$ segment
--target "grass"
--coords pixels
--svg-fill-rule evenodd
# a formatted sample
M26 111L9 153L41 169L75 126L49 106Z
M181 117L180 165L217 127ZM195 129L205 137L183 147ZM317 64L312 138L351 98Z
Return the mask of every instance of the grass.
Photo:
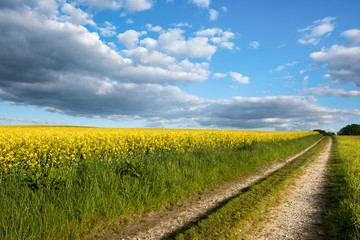
M176 240L191 239L245 239L250 234L252 229L260 224L263 219L263 213L272 206L275 206L281 198L281 193L287 189L291 183L290 179L300 175L302 171L301 167L314 160L327 143L327 140L323 140L315 147L303 155L288 164L283 168L279 170L261 182L251 187L246 191L237 197L232 199L222 207L208 216L204 219L176 236Z
M133 214L156 210L160 210L167 205L174 205L190 195L199 194L206 190L227 181L231 181L254 171L261 166L296 153L310 145L322 136L313 135L307 137L286 141L255 143L234 149L224 148L204 148L191 152L180 153L175 151L163 152L157 152L149 154L136 154L130 157L110 162L96 160L67 168L45 168L34 171L15 170L8 173L0 173L0 239L78 239L90 234L92 230L99 226L105 227L110 222L122 217L130 218Z
M330 198L329 210L327 213L325 221L326 231L326 239L360 239L360 136L342 136L340 137L336 137L330 161L329 182L329 200Z

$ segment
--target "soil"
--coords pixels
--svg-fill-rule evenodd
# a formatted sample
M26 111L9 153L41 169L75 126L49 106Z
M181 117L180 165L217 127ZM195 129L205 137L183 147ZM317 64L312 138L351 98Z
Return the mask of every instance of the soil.
M275 171L281 168L287 163L295 159L316 145L320 140L297 154L285 159L275 162L264 167L252 174L241 178L233 182L226 183L215 189L210 190L199 196L192 197L174 207L160 211L147 213L141 216L137 216L128 222L121 220L115 224L113 233L105 232L98 232L90 238L103 239L124 239L122 240L134 239L138 240L143 239L171 239L175 233L185 229L192 223L197 221L220 207L233 198L239 195L245 189L268 176Z
M284 199L282 203L268 212L266 216L266 223L262 225L262 230L258 233L249 238L259 240L263 239L270 240L274 239L278 240L287 239L300 239L304 240L308 239L314 240L323 238L322 224L325 212L327 202L326 199L326 180L327 164L330 154L332 140L330 139L327 145L316 160L304 169L304 172L300 178L296 179L292 188L284 193Z

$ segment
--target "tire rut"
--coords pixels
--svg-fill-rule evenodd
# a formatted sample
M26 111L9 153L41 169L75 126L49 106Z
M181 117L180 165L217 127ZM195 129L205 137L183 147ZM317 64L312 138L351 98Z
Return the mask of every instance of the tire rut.
M262 181L276 171L280 169L290 162L302 155L319 143L323 138L295 155L268 165L249 175L232 182L223 184L216 189L201 196L195 199L192 199L175 210L166 210L159 212L151 213L145 218L140 220L140 226L130 226L130 228L134 228L129 232L133 232L132 236L122 237L116 234L102 234L97 236L101 239L117 239L128 240L132 239L137 240L173 239L178 233L182 232L195 224L207 216L221 207L232 199L243 193L252 186Z
M332 139L330 138L329 142L317 158L317 159L304 169L304 173L297 179L295 180L295 184L290 190L285 193L285 199L282 204L270 210L266 217L267 221L262 227L263 229L258 233L248 239L264 240L303 239L315 240L323 238L322 225L326 207L326 179L327 163L330 155L330 151L332 143Z

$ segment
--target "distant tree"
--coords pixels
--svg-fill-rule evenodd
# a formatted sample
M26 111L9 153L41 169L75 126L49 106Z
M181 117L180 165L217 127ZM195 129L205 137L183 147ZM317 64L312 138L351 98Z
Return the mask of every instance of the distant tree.
M360 125L358 124L350 124L352 125L347 125L347 126L342 128L337 134L340 135L360 135Z
M327 132L324 130L319 129L316 129L312 131L317 131L318 132L324 136L332 136L336 134L332 132Z

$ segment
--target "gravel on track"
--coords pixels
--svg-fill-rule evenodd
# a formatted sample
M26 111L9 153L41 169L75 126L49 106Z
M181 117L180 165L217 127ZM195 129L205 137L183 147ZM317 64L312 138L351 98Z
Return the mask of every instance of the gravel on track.
M271 209L265 217L266 224L262 224L262 230L248 239L265 240L274 240L293 239L310 240L322 239L322 232L321 225L325 213L326 201L326 180L327 164L330 154L332 139L330 138L327 145L314 162L313 162L304 169L304 173L296 180L294 186L284 194L284 201L279 205Z
M242 190L251 186L260 180L265 178L275 171L283 167L284 165L300 156L316 145L321 139L302 151L288 158L272 163L265 167L263 167L251 175L244 177L234 182L224 184L217 189L208 192L195 199L191 199L174 210L166 210L159 212L151 213L145 218L140 220L141 223L139 227L138 224L130 224L128 232L138 232L130 236L121 238L119 235L110 233L98 235L99 239L122 239L127 240L131 239L142 240L164 239L164 237L198 219L203 216L223 202L239 194Z

